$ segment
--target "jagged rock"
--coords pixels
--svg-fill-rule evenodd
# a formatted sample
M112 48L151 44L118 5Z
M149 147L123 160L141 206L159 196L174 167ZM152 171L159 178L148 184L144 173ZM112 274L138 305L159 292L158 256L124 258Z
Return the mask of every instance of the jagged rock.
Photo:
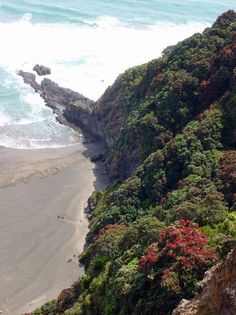
M212 268L206 273L204 278L200 285L199 289L199 293L190 301L186 300L182 300L179 305L174 311L171 315L232 315L236 314L236 246L225 260Z
M104 162L106 158L104 154L103 153L99 153L91 157L90 158L91 162L100 162L98 161L103 162Z
M122 130L122 127L124 123L124 117L125 105L123 97L123 91L122 78L118 78L112 86L108 87L104 94L102 95L94 105L94 110L93 114L95 118L96 122L96 132L105 142L108 148L111 148L114 143L119 136Z
M51 107L57 115L57 121L65 123L65 119L70 122L80 127L83 131L87 133L94 138L98 138L96 131L94 118L92 114L92 110L94 102L79 93L67 88L60 87L58 84L47 78L46 78L41 82L40 91L41 96L45 101L47 106Z
M18 75L22 76L25 83L30 85L37 93L38 91L48 107L52 108L57 115L57 120L62 123L66 124L66 121L73 123L80 127L82 130L90 135L92 139L100 137L97 133L97 130L93 113L93 108L94 102L79 93L67 88L62 87L48 78L44 78L40 85L36 81L36 77L34 74L20 70L18 73Z
M44 65L38 65L38 64L34 66L33 71L34 71L40 76L48 75L51 74L51 69L48 67L42 66Z
M102 139L105 144L110 149L114 143L119 136L121 132L124 121L124 111L125 107L122 90L123 88L122 83L122 79L118 78L112 86L108 87L104 94L94 103L88 102L84 102L81 104L80 100L73 101L67 106L65 111L65 115L68 120L77 124L83 129L90 132L96 139Z
M88 100L80 94L69 89L61 87L58 84L47 78L46 78L42 80L41 85L41 95L44 99L48 106L52 107L53 108L60 106L66 107L68 104L74 101L80 100L81 102L82 103Z
M96 120L93 114L93 110L94 102L90 100L85 98L81 99L82 98L78 99L67 104L66 109L65 107L64 115L68 121L74 123L74 124L79 126L84 132L88 133L93 137L91 138L100 139L100 137L97 132L96 125Z
M119 136L122 128L124 117L124 101L122 97L122 80L118 78L112 86L108 88L101 98L95 103L91 100L85 97L79 93L66 88L60 87L58 84L45 77L39 85L36 81L36 77L34 74L20 70L18 74L22 76L25 83L30 85L38 92L45 101L47 106L51 107L58 116L57 118L59 122L64 122L64 117L70 122L80 127L84 131L96 139L102 139L108 148L110 148ZM43 72L44 66L35 65L34 69L38 74L38 70Z
M98 201L98 199L95 193L93 193L89 198L87 202L87 207L85 208L85 212L89 217L95 209L97 205Z
M33 74L29 72L26 72L21 70L17 72L18 75L22 77L25 84L29 84L37 93L40 89L40 85L36 82L36 76Z

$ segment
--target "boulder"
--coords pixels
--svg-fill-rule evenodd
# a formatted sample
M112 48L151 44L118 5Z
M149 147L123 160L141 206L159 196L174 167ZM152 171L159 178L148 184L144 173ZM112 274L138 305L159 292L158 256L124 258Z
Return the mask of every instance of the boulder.
M34 71L40 76L48 75L51 74L51 69L48 67L42 65L38 65L38 64L34 66L33 71Z
M29 72L26 72L21 70L17 72L18 75L22 77L25 84L29 84L37 93L40 89L40 85L36 82L36 76L33 74Z

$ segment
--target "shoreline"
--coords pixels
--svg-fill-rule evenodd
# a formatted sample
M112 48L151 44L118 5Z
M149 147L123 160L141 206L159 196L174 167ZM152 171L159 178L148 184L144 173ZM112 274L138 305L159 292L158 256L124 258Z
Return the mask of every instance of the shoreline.
M88 228L88 223L84 209L90 196L94 190L104 190L109 183L103 162L92 163L90 159L93 155L103 151L100 145L95 143L80 144L64 148L27 150L0 148L0 211L0 249L1 253L0 262L2 267L0 273L0 310L5 314L16 315L31 311L57 296L62 290L71 285L83 274L83 267L78 265L78 256L83 249Z

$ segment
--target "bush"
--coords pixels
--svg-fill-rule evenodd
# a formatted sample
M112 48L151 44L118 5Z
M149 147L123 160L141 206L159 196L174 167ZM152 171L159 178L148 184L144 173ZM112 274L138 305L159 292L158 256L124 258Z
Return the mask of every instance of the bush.
M201 232L198 225L190 221L181 220L168 227L165 231L160 234L159 242L153 244L146 249L144 256L139 259L138 271L142 272L149 283L156 290L162 290L162 294L163 304L165 299L172 297L173 301L178 301L182 298L191 298L194 294L197 282L203 277L204 273L217 259L217 253L212 249L207 247L207 235ZM156 305L157 310L161 309L162 305Z

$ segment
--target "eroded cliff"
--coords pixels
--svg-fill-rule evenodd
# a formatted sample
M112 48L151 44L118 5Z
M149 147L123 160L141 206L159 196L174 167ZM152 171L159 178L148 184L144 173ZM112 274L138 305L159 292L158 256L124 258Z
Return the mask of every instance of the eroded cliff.
M215 266L207 272L202 282L200 283L197 295L191 301L183 300L177 308L173 313L173 315L232 315L236 314L236 248L234 248L232 252L226 257L224 261Z

